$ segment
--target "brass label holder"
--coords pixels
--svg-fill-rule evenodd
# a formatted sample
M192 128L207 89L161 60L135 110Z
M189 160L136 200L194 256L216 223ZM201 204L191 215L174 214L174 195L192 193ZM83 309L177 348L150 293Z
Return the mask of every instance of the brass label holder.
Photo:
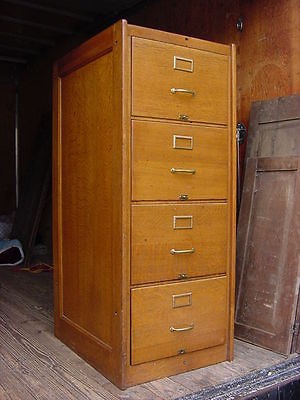
M178 56L174 56L173 61L173 69L176 70L188 72L190 72L190 73L194 72L194 60L189 58L186 58Z
M172 308L179 308L189 306L193 305L192 304L192 292L187 292L189 293L184 293L176 295L172 295Z
M176 135L174 133L173 138L173 149L194 150L193 149L193 138L192 136Z
M187 215L185 216L173 216L173 228L174 230L181 229L192 229L193 227L193 216L191 215ZM185 224L182 223L186 222L185 223Z

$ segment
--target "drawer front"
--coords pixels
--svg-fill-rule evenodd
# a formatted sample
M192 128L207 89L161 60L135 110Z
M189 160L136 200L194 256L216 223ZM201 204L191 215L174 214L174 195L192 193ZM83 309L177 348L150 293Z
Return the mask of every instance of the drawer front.
M166 43L133 37L132 51L132 114L136 116L167 118L179 120L187 116L188 120L222 124L228 125L229 71L228 64L229 60L228 56Z
M132 243L131 266L131 280L132 284L181 279L200 276L217 274L226 272L227 260L227 204L193 203L195 204L176 204L132 205Z
M227 280L225 276L217 278L180 283L162 285L132 289L131 293L132 299L131 353L131 361L133 365L157 359L169 357L224 344L226 340L227 312Z
M189 199L195 200L200 199L227 199L228 153L228 134L226 128L205 127L201 126L143 121L133 121L132 134L132 200L180 200L183 194L187 195Z

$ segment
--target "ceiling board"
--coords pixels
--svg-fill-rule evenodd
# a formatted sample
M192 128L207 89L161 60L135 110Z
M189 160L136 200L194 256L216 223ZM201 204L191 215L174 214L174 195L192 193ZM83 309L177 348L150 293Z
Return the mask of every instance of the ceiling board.
M122 12L142 2L141 0L32 0L0 0L0 62L5 63L25 65L29 63L36 57L40 56L49 48L54 46L69 37L77 34L81 32L93 31L95 26L99 26L99 21L108 21L116 16L120 16Z

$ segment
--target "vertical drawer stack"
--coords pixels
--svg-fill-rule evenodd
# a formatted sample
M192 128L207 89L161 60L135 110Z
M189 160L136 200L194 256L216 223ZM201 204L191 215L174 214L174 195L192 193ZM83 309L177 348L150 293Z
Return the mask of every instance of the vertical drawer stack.
M184 372L233 358L233 323L235 244L235 51L234 47L128 24L123 20L116 23L70 52L55 63L53 101L53 190L55 335L121 388Z
M229 260L230 212L228 203L230 174L231 140L229 131L230 111L230 67L227 56L216 52L187 47L144 38L132 37L131 169L131 366L223 345L229 340Z

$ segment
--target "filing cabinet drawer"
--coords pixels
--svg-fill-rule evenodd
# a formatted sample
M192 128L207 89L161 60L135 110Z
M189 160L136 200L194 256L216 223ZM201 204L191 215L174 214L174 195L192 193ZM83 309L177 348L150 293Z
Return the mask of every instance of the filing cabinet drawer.
M179 200L182 194L188 195L188 199L194 200L201 199L227 199L228 171L228 136L226 128L207 127L184 124L154 122L133 120L132 135L132 200Z
M213 204L196 202L192 204L158 204L132 205L132 243L131 266L131 280L133 284L180 279L222 273L226 273L227 259L227 226L228 222L227 213L227 204Z
M185 114L189 121L198 121L228 125L229 71L228 65L229 61L228 56L214 53L156 41L138 38L132 38L132 115L173 119L182 119Z
M132 305L131 350L131 361L133 365L149 361L173 356L224 344L226 340L227 328L227 277L221 277L187 282L154 286L132 289L131 294Z

